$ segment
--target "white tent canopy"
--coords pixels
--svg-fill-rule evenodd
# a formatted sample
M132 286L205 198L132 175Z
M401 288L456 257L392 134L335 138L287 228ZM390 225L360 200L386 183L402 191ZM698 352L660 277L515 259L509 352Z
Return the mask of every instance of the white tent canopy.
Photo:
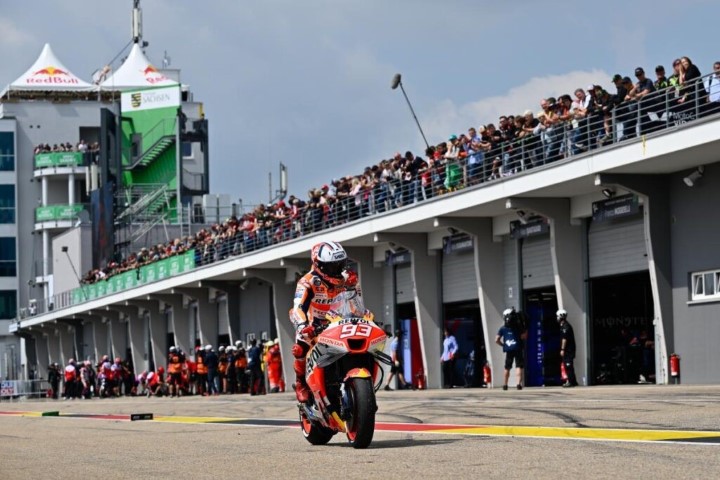
M82 80L72 73L54 54L49 44L45 44L40 55L32 66L21 76L9 85L8 90L70 91L87 91L92 90L96 87Z
M128 56L122 65L108 78L100 84L101 88L105 90L113 90L134 89L140 87L155 87L179 85L177 82L168 78L156 69L149 61L142 51L138 44L134 44Z

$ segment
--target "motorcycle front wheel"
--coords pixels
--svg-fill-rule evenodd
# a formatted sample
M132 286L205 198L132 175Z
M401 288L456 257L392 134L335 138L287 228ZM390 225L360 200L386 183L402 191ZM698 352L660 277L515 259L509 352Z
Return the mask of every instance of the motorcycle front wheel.
M324 445L328 443L335 434L333 431L323 426L309 420L305 414L301 412L300 417L301 431L306 440L313 445Z
M363 449L369 446L372 440L374 434L376 406L373 386L370 380L365 378L352 378L347 385L351 415L346 424L346 435L350 444L357 449Z

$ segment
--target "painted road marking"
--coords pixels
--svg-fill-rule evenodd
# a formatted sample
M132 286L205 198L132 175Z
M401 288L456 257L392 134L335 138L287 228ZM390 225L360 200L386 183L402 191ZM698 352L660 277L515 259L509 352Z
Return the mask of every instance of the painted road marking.
M460 435L479 436L540 438L595 441L658 442L685 443L704 445L720 445L720 431L676 430L597 428L554 427L532 426L496 426L402 423L376 422L376 431L404 433ZM147 422L190 424L205 424L265 427L298 428L299 424L297 420L264 419L197 416L157 416ZM60 413L59 417L121 421L130 421L130 415ZM0 416L17 416L39 418L43 412L20 411L0 411Z

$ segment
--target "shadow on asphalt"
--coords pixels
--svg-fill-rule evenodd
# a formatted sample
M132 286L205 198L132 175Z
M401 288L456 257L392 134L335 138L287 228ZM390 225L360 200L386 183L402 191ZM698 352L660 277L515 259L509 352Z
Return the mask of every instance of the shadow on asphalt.
M419 447L422 446L451 444L463 439L395 439L393 440L373 440L368 449L380 449L403 448ZM334 442L328 444L329 447L345 447L352 448L348 443L338 443Z

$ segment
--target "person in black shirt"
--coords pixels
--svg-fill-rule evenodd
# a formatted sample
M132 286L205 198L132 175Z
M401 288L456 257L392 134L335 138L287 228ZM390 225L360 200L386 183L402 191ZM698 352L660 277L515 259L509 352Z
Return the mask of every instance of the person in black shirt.
M264 393L264 378L262 370L262 348L257 345L257 339L252 339L250 343L251 347L248 352L248 367L250 371L250 395L256 395Z
M565 368L567 379L562 387L573 387L578 385L577 382L574 369L574 361L576 350L576 346L573 328L567 320L567 311L563 309L557 310L557 319L560 325L561 341L561 345L560 356Z
M517 379L517 389L522 390L524 364L524 339L526 335L523 323L514 308L508 308L503 313L504 325L499 329L495 340L496 344L502 346L505 353L504 376L503 390L507 390L510 370L514 362L516 367Z

